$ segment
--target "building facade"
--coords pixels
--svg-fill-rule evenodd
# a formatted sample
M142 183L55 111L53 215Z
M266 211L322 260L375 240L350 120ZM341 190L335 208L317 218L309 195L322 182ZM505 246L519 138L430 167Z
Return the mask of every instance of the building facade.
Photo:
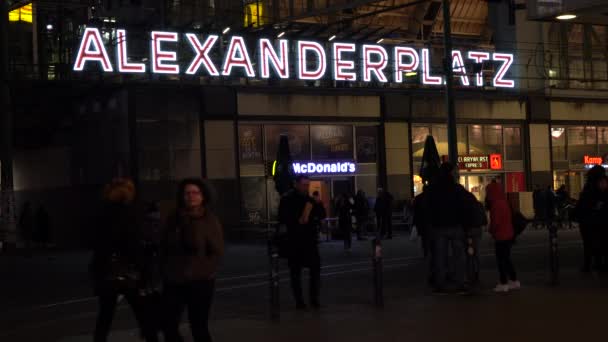
M73 35L68 48L46 50L50 55L63 57L21 68L15 61L11 93L16 135L14 160L15 188L19 205L29 200L48 207L57 228L56 241L70 245L87 238L86 222L95 212L101 186L115 176L130 176L137 181L141 199L172 205L178 180L188 177L204 177L215 187L216 209L232 234L242 233L243 227L265 227L264 223L275 220L278 198L271 176L280 134L286 134L300 173L307 173L329 208L334 196L363 190L372 199L379 187L391 191L398 207L421 191L420 167L425 136L434 136L440 155L447 155L447 132L445 102L442 78L440 2L431 1L423 6L405 6L409 1L400 1L392 12L336 1L324 8L314 2L291 1L227 2L202 2L191 9L186 1L160 10L145 2L103 7L104 14L73 20ZM463 52L465 62L454 65L460 182L483 201L486 184L499 177L508 192L529 192L536 186L566 186L576 198L584 183L584 173L590 164L608 163L608 106L607 27L593 23L565 23L526 20L529 13L507 1L497 2L452 0L456 50ZM420 59L416 69L407 58L386 62L387 83L371 68L384 57L365 57L365 46L384 46L391 59L397 46L412 48ZM327 54L325 76L315 80L299 77L320 66L320 58L303 64L299 41L318 43ZM157 47L156 53L176 52L154 66L149 34L154 31L174 32L181 43L169 42ZM515 60L498 79L504 64L468 58L467 50L512 55ZM84 61L81 71L76 66L84 48L94 55L103 44L113 71L104 70L103 56ZM186 72L203 53L210 36L217 36L216 49L201 59L194 76ZM81 44L89 28L98 28L102 44ZM267 39L278 54L261 59L262 39ZM127 13L141 13L140 6L159 18L157 24ZM234 38L241 37L251 59L250 69ZM336 63L336 42L344 43L345 58ZM143 73L120 72L120 67L144 65ZM179 73L155 73L170 65L179 65ZM282 64L281 39L286 40L286 54L291 60ZM192 47L189 32L195 32L200 48L198 52ZM321 15L324 26L309 20L312 12ZM406 29L398 26L403 16L412 19ZM513 80L514 86L501 87L497 80ZM283 78L281 66L292 70ZM36 30L45 24L39 15ZM69 216L61 213L79 208ZM215 65L219 76L211 75ZM399 62L405 69L394 69Z

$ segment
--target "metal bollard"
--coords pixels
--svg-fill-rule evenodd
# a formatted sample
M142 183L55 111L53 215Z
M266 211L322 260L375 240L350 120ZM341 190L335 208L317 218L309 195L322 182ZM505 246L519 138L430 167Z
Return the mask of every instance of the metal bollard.
M554 286L559 285L559 259L558 238L557 227L550 223L548 224L549 240L549 244L550 248L549 252L550 272L550 284Z
M268 246L269 266L269 280L270 302L270 319L276 321L280 320L280 292L279 261L279 255L278 246L274 243L273 234L269 228Z
M384 308L383 284L382 269L383 269L382 254L382 248L381 241L378 237L372 240L372 259L374 294L374 299L376 307L380 308Z

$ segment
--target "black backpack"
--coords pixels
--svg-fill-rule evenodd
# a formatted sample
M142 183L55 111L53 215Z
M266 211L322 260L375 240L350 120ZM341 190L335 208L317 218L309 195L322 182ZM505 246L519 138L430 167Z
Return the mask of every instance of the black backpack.
M512 223L514 231L515 237L521 235L527 226L529 222L527 218L518 210L512 210Z

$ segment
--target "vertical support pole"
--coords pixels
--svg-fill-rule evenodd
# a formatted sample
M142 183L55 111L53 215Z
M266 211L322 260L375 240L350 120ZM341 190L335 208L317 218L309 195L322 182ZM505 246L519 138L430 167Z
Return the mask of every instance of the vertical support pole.
M443 0L442 3L443 11L444 33L444 68L445 80L447 121L448 135L448 151L449 161L455 165L457 165L458 154L457 145L457 130L455 112L453 93L453 80L452 57L452 42L450 16L450 0Z
M374 302L376 307L380 308L384 308L383 281L383 266L382 247L380 238L377 237L372 240L372 262L373 276L374 298Z
M269 260L269 280L270 302L270 317L272 321L280 321L280 287L279 264L279 254L276 237L278 237L278 228L273 230L272 223L267 223L267 244Z
M17 241L15 204L13 176L13 123L12 108L10 98L8 63L8 6L7 1L0 1L0 130L2 130L0 137L0 247L0 251L4 248L10 246L16 246Z

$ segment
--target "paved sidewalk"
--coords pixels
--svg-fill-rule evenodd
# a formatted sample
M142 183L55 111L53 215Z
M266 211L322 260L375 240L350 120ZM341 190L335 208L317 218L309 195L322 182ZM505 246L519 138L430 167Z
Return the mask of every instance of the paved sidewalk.
M387 299L387 307L381 310L367 304L338 305L325 308L319 312L300 312L290 311L282 312L281 322L273 322L259 316L229 318L211 321L211 328L215 341L281 342L290 341L346 341L350 342L367 341L478 341L506 342L521 341L605 341L605 311L608 306L608 279L596 276L582 277L573 269L564 271L569 275L557 289L545 286L545 275L540 273L525 273L522 277L531 282L523 290L500 296L487 290L476 296L466 297L453 295L437 297L424 292L422 284L417 284L414 290L408 289ZM138 341L135 330L114 331L110 342ZM90 336L76 336L63 339L60 342L90 342ZM483 276L491 277L494 273Z

